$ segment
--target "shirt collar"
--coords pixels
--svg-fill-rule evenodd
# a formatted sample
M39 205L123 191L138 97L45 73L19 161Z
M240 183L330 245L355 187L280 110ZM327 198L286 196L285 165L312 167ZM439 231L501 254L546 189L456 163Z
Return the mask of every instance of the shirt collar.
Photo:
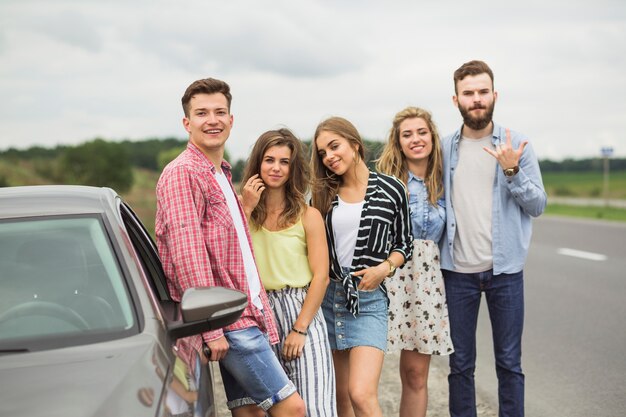
M202 152L199 148L190 141L189 141L187 145L187 149L198 158L205 162L208 166L212 173L216 174L216 168L212 161L209 160ZM222 159L221 165L221 169L229 171L231 170L231 166L226 160Z
M501 126L497 124L493 120L492 143L493 145L497 145L501 143L505 143L504 130ZM463 124L455 133L453 139L455 144L459 144L457 143L461 140Z
M425 181L421 178L416 176L410 171L408 171L408 182L411 182L413 180L420 182L421 182Z

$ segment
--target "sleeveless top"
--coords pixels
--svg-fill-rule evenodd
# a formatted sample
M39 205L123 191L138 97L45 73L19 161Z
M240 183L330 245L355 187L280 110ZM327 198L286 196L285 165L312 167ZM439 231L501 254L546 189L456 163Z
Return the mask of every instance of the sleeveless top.
M312 281L312 272L309 265L305 230L301 219L293 225L278 231L270 231L263 227L256 228L252 226L250 229L259 275L266 290L278 290L286 287L299 288L307 286Z

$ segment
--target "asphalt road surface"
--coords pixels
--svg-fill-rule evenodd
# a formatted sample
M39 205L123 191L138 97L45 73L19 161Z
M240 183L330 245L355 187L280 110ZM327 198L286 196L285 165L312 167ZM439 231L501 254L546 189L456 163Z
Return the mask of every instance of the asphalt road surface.
M625 224L547 217L534 220L533 239L525 272L525 302L526 308L522 366L526 377L526 417L626 416L626 228ZM497 408L497 389L488 315L483 296L478 333L477 389L483 398Z

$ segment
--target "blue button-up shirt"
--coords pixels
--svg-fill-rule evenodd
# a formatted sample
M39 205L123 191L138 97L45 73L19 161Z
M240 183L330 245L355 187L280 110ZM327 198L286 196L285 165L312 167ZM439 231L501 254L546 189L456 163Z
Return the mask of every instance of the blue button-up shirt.
M413 175L409 170L407 187L409 192L409 199L410 215L413 239L430 240L437 242L440 240L445 224L445 201L443 198L439 199L435 207L429 202L427 189L422 179Z
M514 273L522 271L527 255L532 233L531 217L537 217L544 211L547 201L537 158L530 143L528 142L519 161L519 172L511 178L504 176L502 168L496 163L496 174L493 187L492 226L492 238L493 274ZM445 205L447 214L446 229L440 244L441 260L441 269L455 270L453 257L454 249L454 238L456 231L456 223L451 198L451 190L454 178L454 171L459 159L459 143L461 136L461 128L443 140ZM494 123L492 142L495 145L506 142L505 128ZM511 131L512 148L517 150L525 139L521 134Z

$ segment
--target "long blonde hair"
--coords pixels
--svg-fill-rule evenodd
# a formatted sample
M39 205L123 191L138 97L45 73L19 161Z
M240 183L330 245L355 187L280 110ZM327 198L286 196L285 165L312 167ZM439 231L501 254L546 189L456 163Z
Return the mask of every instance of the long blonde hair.
M285 185L285 208L278 218L278 227L287 227L297 222L306 209L305 195L310 187L310 173L309 166L306 161L302 142L289 130L285 128L271 130L264 133L258 138L248 159L241 184L242 189L250 177L256 174L260 174L260 170L264 155L269 148L276 146L287 146L291 151L289 167L289 177ZM266 197L267 193L262 193L259 202L251 214L251 225L258 229L265 221L267 217Z
M348 141L357 154L361 161L365 161L365 149L363 141L354 125L346 119L339 117L330 117L322 122L317 126L311 146L311 161L312 173L314 177L314 186L312 192L312 206L318 209L324 217L328 211L332 202L337 194L341 181L341 176L336 175L323 164L322 159L318 152L317 144L316 140L322 132L331 132L340 136ZM360 162L357 158L356 162Z
M443 195L442 170L443 162L440 138L436 127L432 119L431 113L426 110L416 107L407 107L395 115L392 127L389 133L387 141L379 159L376 164L376 168L382 173L394 176L398 178L406 184L408 181L408 166L400 145L400 124L405 120L413 118L421 118L426 122L431 133L432 139L432 151L428 157L428 162L426 174L424 180L428 193L429 201L432 205L436 205L438 200Z

